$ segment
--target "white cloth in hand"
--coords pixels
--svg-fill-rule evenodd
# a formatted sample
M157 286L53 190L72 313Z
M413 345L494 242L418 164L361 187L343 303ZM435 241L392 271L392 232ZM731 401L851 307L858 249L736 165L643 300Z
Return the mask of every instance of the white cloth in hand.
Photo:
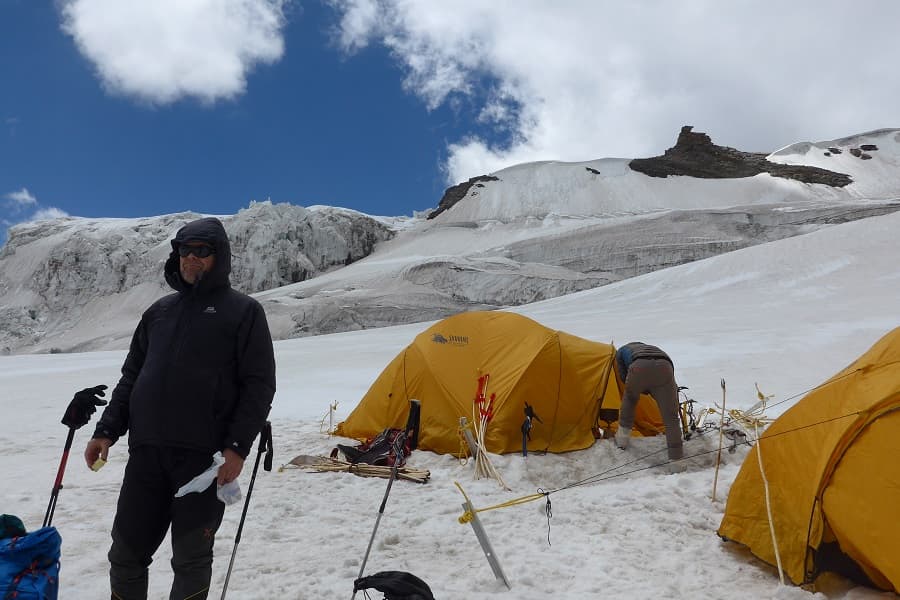
M237 480L234 480L226 484L217 486L217 496L220 501L227 505L233 504L239 501L242 497L241 490Z
M225 459L221 452L216 452L212 458L213 462L209 468L178 489L173 497L179 498L189 493L198 492L202 492L210 486L216 478L218 474L219 467L225 463Z

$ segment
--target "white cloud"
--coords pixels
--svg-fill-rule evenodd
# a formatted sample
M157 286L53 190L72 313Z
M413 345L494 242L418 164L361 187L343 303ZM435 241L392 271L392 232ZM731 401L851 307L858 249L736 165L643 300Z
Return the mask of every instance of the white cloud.
M787 3L770 0L682 0L675 2L588 0L494 0L456 0L452 2L409 2L405 0L331 0L342 13L340 40L345 49L353 52L375 41L386 46L406 69L405 86L432 108L465 94L480 102L484 125L509 124L505 143L496 147L479 130L449 145L448 178L453 183L518 162L534 160L585 160L607 156L639 157L659 154L673 143L682 124L710 134L715 142L752 151L771 151L795 141L828 139L897 125L900 112L889 99L900 97L900 80L892 72L900 57L894 26L900 19L900 3L893 0L847 3L840 0L797 0ZM490 80L494 89L479 88Z
M9 214L0 216L0 225L3 229L0 233L0 247L6 242L6 228L11 227L19 223L38 221L69 217L68 213L56 207L41 207L37 199L28 189L24 187L20 190L8 193L3 196L6 200L3 204L4 208L8 209ZM26 210L34 211L30 216L26 216Z
M6 205L17 213L27 207L34 206L37 204L37 200L28 190L28 189L24 187L20 190L8 193L4 196L7 200Z
M156 103L170 103L185 97L193 97L205 102L234 97L245 91L247 74L257 65L273 63L280 59L284 50L283 29L285 0L65 0L62 8L63 30L73 37L80 52L93 64L100 79L109 91Z
M70 215L63 210L53 207L47 207L39 210L34 213L28 221L38 221L69 217Z
M335 0L330 3L343 12L340 25L339 40L342 47L345 51L352 52L367 45L374 34L383 27L378 23L380 7L375 0Z

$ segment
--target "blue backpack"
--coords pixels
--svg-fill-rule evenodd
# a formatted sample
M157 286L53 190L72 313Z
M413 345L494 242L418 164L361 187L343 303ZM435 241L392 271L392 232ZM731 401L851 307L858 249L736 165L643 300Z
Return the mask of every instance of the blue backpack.
M55 527L49 526L21 535L0 539L0 600L56 600L58 596L61 538Z

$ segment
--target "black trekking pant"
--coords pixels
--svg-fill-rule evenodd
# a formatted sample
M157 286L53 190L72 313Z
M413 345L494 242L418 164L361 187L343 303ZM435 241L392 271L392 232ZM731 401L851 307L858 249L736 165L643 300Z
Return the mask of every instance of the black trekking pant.
M174 498L175 492L183 485L207 469L212 463L212 454L175 448L146 446L130 449L112 532L112 545L109 553L112 600L146 600L148 590L148 568L170 525L173 554L171 563L174 574L170 600L201 600L207 598L212 570L214 536L222 520L225 505L217 499L215 482L202 493L190 493L180 498Z

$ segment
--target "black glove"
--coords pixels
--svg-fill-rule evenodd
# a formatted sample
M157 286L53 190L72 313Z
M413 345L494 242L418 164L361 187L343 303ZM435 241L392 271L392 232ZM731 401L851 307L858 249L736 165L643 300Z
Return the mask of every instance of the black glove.
M81 390L75 394L64 415L61 422L70 428L77 429L88 423L92 414L96 411L96 406L103 406L107 404L107 400L102 400L99 396L105 396L106 385L99 385L94 387Z

